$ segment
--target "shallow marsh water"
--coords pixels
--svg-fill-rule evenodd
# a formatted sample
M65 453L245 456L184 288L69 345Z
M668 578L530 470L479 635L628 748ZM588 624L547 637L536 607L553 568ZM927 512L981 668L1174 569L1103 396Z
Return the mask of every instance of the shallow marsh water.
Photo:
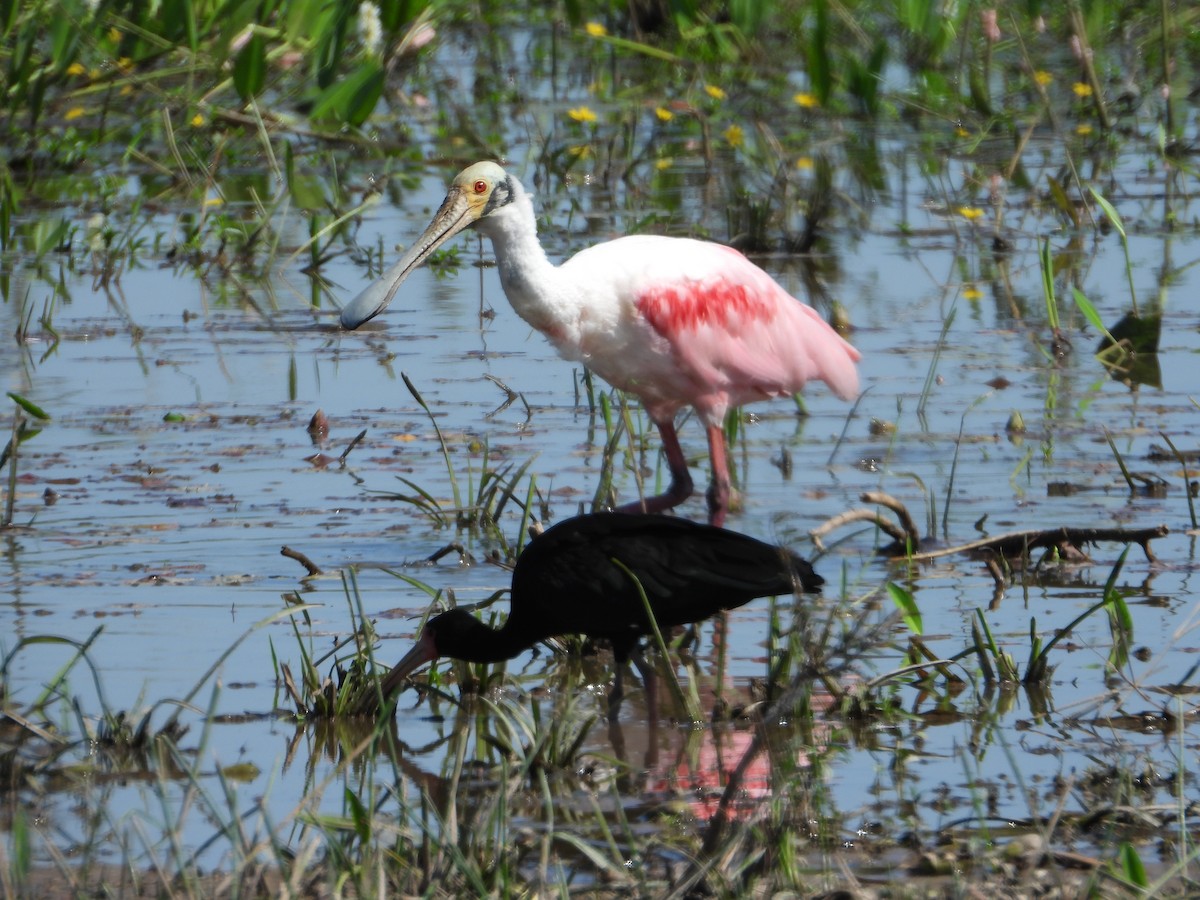
M493 269L465 264L451 277L419 271L387 314L360 333L340 334L331 314L286 301L270 311L210 305L195 285L157 268L129 271L116 299L76 279L53 321L61 340L48 354L48 334L27 342L7 384L51 412L54 421L23 452L17 528L5 534L3 629L9 640L47 633L82 641L103 626L88 653L108 705L118 710L185 695L237 636L281 608L281 595L299 589L317 649L346 634L349 610L338 574L301 582L302 570L277 552L287 544L333 572L356 563L364 610L378 619L383 661L401 655L428 597L379 568L421 560L461 534L433 527L415 508L372 493L402 490L398 474L449 498L444 463L428 421L397 375L407 373L436 414L461 480L480 469L484 441L496 464L529 459L555 518L569 515L594 492L604 427L577 397L571 370L507 308ZM957 255L978 256L984 237L954 240L936 213L925 214L930 238L903 238L889 228L870 229L839 250L844 275L835 291L851 314L866 392L839 445L847 409L818 387L807 394L807 419L782 402L757 406L736 455L746 505L730 526L805 550L805 533L877 487L898 496L924 521L927 487L942 516L961 424L963 433L944 528L952 543L1003 531L1063 525L1170 525L1173 534L1154 543L1157 566L1133 551L1119 581L1135 612L1135 644L1153 652L1131 670L1149 692L1177 682L1194 666L1195 557L1178 466L1145 461L1162 429L1185 450L1200 418L1192 401L1198 339L1194 316L1168 301L1160 356L1164 387L1134 392L1105 376L1088 351L1095 336L1079 334L1077 351L1056 367L1046 364L1038 342L992 293L968 302L952 279ZM922 747L905 791L970 796L964 777L1004 785L995 814L1017 820L1030 814L1016 781L1035 784L1089 768L1089 740L1097 729L1131 761L1144 755L1165 772L1196 750L1190 728L1168 742L1160 734L1063 725L1062 718L1092 715L1089 701L1102 695L1108 625L1097 615L1076 629L1073 652L1059 654L1050 692L1054 714L1037 721L1022 701L990 724L985 742L997 752L963 754L979 736L971 716L877 737L875 746L845 752L827 774L839 809L868 825L894 751L919 735ZM819 563L836 597L844 570L849 596L875 592L889 578L901 579L917 597L930 644L949 656L966 645L972 616L992 603L993 582L982 566L957 557L906 571L874 557L875 534L861 528ZM1096 601L1120 546L1100 545L1091 563L1048 578L1019 578L986 616L996 634L1023 662L1031 616L1047 636ZM294 806L315 777L307 765L281 766L295 726L271 719L216 726L206 747L216 765L249 762L265 773L247 789L281 812ZM287 705L274 682L271 655L295 660L290 624L282 621L251 635L221 667L217 710L234 715ZM760 601L730 616L728 675L736 692L761 675L768 604ZM495 566L443 564L409 573L469 603L505 585L507 575ZM1121 251L1114 237L1096 248L1084 285L1108 322L1125 307ZM404 208L380 207L363 226L391 240L414 234L441 191L442 172L434 171ZM1148 291L1167 242L1181 263L1200 251L1195 239L1150 234L1132 241L1136 280ZM430 720L428 704L400 703L396 732L408 747L434 746L455 721ZM26 647L9 669L11 691L36 691L68 651ZM369 433L342 464L317 465L305 425L319 407L330 417L329 456L336 457L362 427ZM1129 464L1167 479L1163 496L1130 496L1103 435L1106 427ZM148 786L104 787L113 821L151 809ZM1013 256L1014 280L1028 296L1036 291L1036 258L1028 245ZM635 759L649 748L636 699L624 714ZM48 814L66 837L77 833L68 797L48 798ZM1173 705L1162 693L1132 694L1121 707L1130 712ZM78 670L69 685L85 709L96 708L95 685ZM1021 442L1004 434L1012 410L1022 410L1030 431ZM333 276L350 295L364 279L357 268L343 264ZM687 736L667 727L655 737L668 760ZM408 761L432 777L444 767L436 749ZM761 262L793 290L803 290L782 259ZM921 230L920 211L877 210L875 220L905 219ZM513 672L554 667L544 654L514 660ZM524 398L493 415L505 397L486 377L498 378ZM1170 292L1184 298L1200 288L1185 267ZM686 449L699 458L703 448L697 428L684 426ZM871 417L897 423L895 436L871 436ZM1067 480L1086 489L1048 497L1047 483ZM954 304L958 311L935 363L941 324ZM790 478L771 462L785 446L794 460ZM921 420L916 407L931 369L937 374ZM557 253L576 242L551 230L547 239ZM699 672L713 672L705 631ZM501 527L513 542L519 519L511 512ZM603 729L588 743L611 754ZM476 260L477 241L469 237L463 259ZM633 488L627 472L618 481L623 497ZM934 828L939 817L928 809L918 817ZM52 506L40 499L47 487L59 494ZM702 517L698 498L682 514ZM923 713L916 690L905 699ZM195 701L208 705L211 682ZM496 317L479 319L481 301Z
M7 388L39 404L53 419L22 451L16 527L2 535L0 626L6 645L42 634L82 641L104 627L87 651L95 679L76 666L68 686L83 710L140 708L189 695L210 665L256 623L278 613L292 591L310 606L302 633L319 650L348 633L350 616L342 574L354 565L364 612L377 620L381 661L400 657L429 598L386 570L423 559L457 538L480 560L491 547L476 535L440 527L391 495L406 477L448 504L452 491L434 429L399 377L406 373L436 416L460 483L478 477L486 448L491 466L528 461L554 520L591 503L606 431L573 371L507 307L485 245L464 237L456 272L418 271L386 314L356 334L339 331L334 310L309 308L310 284L294 262L244 304L210 284L155 265L127 270L111 290L64 269L68 301L56 307L52 334L35 328L21 346L5 344ZM1179 465L1148 459L1164 431L1184 452L1196 450L1199 332L1192 299L1200 288L1195 228L1161 229L1160 188L1136 156L1117 166L1117 176L1138 190L1111 195L1128 224L1135 285L1145 307L1162 291L1161 387L1130 388L1108 377L1092 355L1099 337L1064 303L1072 354L1049 360L1036 243L1043 232L1060 248L1069 238L1032 207L1008 211L1012 254L994 259L989 228L958 215L946 198L971 193L952 167L930 180L901 133L880 138L881 155L897 162L856 228L829 234L822 280L851 317L865 392L854 412L814 385L802 419L786 401L755 406L734 455L745 505L729 526L810 553L806 533L876 488L903 500L921 524L935 507L938 537L951 544L1012 530L1066 526L1170 526L1149 563L1135 547L1117 583L1134 611L1134 646L1149 651L1128 664L1129 681L1105 684L1108 620L1092 615L1057 653L1048 699L967 691L958 709L930 705L918 687L899 689L909 723L854 737L842 724L779 731L772 764L800 761L805 746L844 745L820 770L849 846L886 833L890 853L902 828L933 831L989 796L988 822L1007 823L1052 813L1055 781L1114 768L1162 775L1145 797L1170 800L1172 772L1194 767L1197 744L1186 702L1167 692L1196 666L1196 549ZM986 569L959 556L908 568L879 558L875 531L857 526L816 563L831 587L816 614L883 616L885 582L902 582L920 605L927 644L947 658L964 649L979 609L1002 644L1023 664L1032 620L1045 639L1098 600L1121 546L1094 547L1093 562L1015 578L998 601ZM337 768L333 741L266 714L286 705L271 662L298 660L291 623L281 619L248 635L184 714L210 770L248 762L239 796L280 821L320 784L327 813L341 809L341 784L359 788L360 771ZM649 726L637 696L626 704L621 737L596 726L586 742L597 761L615 755L646 764L641 788L619 796L633 814L660 801L704 799L669 776L719 749L736 757L740 734ZM98 768L91 786L45 796L38 814L67 846L112 827L114 856L138 820L172 825L154 784L106 777ZM556 257L620 232L632 222L598 178L579 177L538 190L545 242ZM461 712L406 694L396 716L410 792L446 777L443 738L466 722L487 733L487 708ZM356 238L362 246L403 244L422 229L457 165L430 165L415 184L370 210ZM599 710L608 670L588 662L584 697L558 690L560 661L541 651L509 664L536 691L492 699L578 718ZM1087 231L1077 263L1082 288L1111 326L1130 306L1119 238ZM770 604L760 601L730 615L726 690L746 698L751 679L762 678ZM457 566L448 560L407 574L471 603L506 585L507 573L493 565ZM678 177L671 224L720 232L712 182L695 171ZM36 693L72 650L34 644L12 656L5 686L16 695ZM346 301L367 281L364 267L341 255L321 271ZM1130 494L1105 433L1131 468L1164 478L1166 490ZM797 262L782 255L757 260L797 296L808 295ZM697 659L707 707L716 666L710 629L703 629ZM1166 710L1184 715L1174 735L1119 717ZM308 580L280 546L298 549L332 574ZM327 446L313 446L305 426L319 408L331 422ZM183 843L196 847L212 833L209 821L185 819ZM689 423L682 436L704 479L702 435ZM13 302L0 307L0 332L17 333L23 311ZM210 704L228 718L201 739L202 709ZM899 655L864 661L865 676L898 667ZM515 544L520 520L511 508L500 529ZM1005 434L1012 411L1024 414L1026 435ZM77 814L104 797L105 823ZM341 465L336 459L362 428L368 434ZM1179 200L1175 221L1195 222L1195 209ZM623 499L637 490L625 470L616 481ZM704 500L695 497L680 513L701 519ZM566 793L585 809L586 778ZM531 184L537 173L517 159L511 168ZM785 447L793 463L789 476L775 463ZM521 395L511 405L489 375ZM47 282L28 282L35 309ZM872 419L895 424L895 432L876 433ZM647 466L661 477L651 438ZM860 597L849 614L833 600Z

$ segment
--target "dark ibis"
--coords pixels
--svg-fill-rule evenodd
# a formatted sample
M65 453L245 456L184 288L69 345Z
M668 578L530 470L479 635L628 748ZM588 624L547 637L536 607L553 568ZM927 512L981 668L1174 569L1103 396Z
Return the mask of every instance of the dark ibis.
M734 531L664 515L598 513L563 520L532 540L519 556L513 571L509 615L501 628L490 628L464 609L451 609L428 620L414 647L385 676L382 687L385 700L400 690L408 676L421 665L443 656L473 662L497 662L513 658L543 639L566 634L580 634L610 642L617 665L609 713L614 717L621 698L621 671L636 649L640 638L652 631L637 584L641 584L660 630L697 622L760 597L817 591L824 582L807 561L787 550Z

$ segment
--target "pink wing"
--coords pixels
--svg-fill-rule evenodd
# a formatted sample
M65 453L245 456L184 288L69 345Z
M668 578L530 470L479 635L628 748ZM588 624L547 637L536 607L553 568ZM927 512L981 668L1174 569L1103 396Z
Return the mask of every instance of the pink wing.
M688 240L670 240L658 262L646 271L634 303L647 323L668 342L679 367L690 376L697 392L686 400L705 416L720 418L728 407L800 391L809 380L823 380L842 399L852 399L858 392L857 362L861 354L837 334L814 309L786 293L772 278L737 251L723 246Z

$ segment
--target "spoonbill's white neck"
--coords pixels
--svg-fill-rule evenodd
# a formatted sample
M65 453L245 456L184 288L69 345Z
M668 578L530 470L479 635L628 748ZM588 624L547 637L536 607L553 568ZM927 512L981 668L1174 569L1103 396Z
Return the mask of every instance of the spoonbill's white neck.
M502 286L514 310L527 322L553 337L558 328L554 326L572 315L565 305L569 303L569 295L561 287L558 268L550 262L538 238L533 199L516 179L509 175L507 181L511 191L511 199L476 222L474 226L492 240Z

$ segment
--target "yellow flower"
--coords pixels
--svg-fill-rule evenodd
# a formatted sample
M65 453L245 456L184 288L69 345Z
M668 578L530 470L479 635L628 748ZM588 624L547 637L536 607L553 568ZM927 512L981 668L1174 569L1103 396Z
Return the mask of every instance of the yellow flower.
M725 99L727 95L725 91L716 85L706 84L704 88L705 92L712 98L719 101Z
M117 66L124 74L133 70L133 61L127 57L121 57L117 59Z
M117 28L113 27L108 31L108 36L111 42L115 43L119 42L122 36L121 32Z
M1044 87L1053 82L1054 78L1052 74L1044 70L1036 70L1033 76L1037 84Z
M1093 125L1086 123L1080 123L1075 130L1076 134L1083 136L1087 136L1093 134Z
M965 128L961 126L957 126L955 130L956 136L960 138L966 138L970 137L970 132Z
M983 293L979 288L974 285L967 285L963 290L962 296L968 300L976 300L983 297Z
M592 21L585 24L585 31L589 36L597 38L603 37L607 35L606 27L600 23Z
M814 161L809 157L801 157L796 160L795 165L796 169L800 171L811 171L814 167Z
M983 217L984 211L977 207L972 207L960 206L957 213L969 221L973 222Z
M65 112L64 119L67 121L71 121L83 117L87 112L85 108L81 107L73 107Z
M1072 88L1076 96L1083 98L1092 96L1093 91L1091 85L1080 82L1074 83Z
M819 106L819 102L813 94L805 92L801 92L794 95L793 99L795 103L804 108L814 108Z
M66 70L66 74L73 76L77 76L86 74L86 69L80 62L73 62Z
M660 121L664 122L668 122L672 120L674 115L670 110L661 106L655 107L655 114Z
M669 157L656 160L655 165L656 170L663 171L670 168L673 164L673 158Z
M723 133L724 138L730 146L736 148L742 146L744 142L744 131L738 124L731 124Z
M583 123L591 123L597 120L596 114L587 106L582 106L568 110L567 114L570 119L576 122Z
M205 118L202 114L196 113L191 120L191 125L198 128L205 124Z

